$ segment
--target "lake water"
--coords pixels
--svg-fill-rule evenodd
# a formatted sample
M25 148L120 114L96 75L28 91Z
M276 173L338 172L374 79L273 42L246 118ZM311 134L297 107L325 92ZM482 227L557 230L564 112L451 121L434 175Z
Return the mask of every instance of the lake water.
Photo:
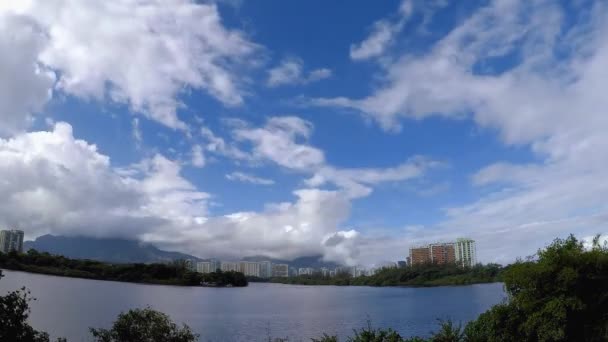
M37 329L47 331L53 337L67 337L69 341L90 341L88 327L109 327L120 312L133 308L149 306L170 315L174 321L188 324L193 330L201 335L201 341L261 341L273 337L289 337L291 341L310 341L310 337L319 337L324 332L345 337L351 335L353 329L365 327L369 320L374 327L391 327L405 336L417 335L424 336L437 327L437 319L449 318L456 322L466 323L505 298L502 284L484 284L468 286L425 288L384 288L362 287L308 286L252 283L247 288L208 288L147 285L57 277L17 272L4 271L5 277L0 280L0 294L26 286L37 300L31 304L30 322Z

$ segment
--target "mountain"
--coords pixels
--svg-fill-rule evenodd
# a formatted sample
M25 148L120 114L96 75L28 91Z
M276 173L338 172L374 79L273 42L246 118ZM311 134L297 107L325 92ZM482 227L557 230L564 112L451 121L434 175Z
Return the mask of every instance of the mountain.
M301 267L305 267L320 268L325 267L331 269L333 269L342 265L333 262L329 262L323 261L322 255L316 255L310 256L299 257L293 260L283 260L270 258L263 256L252 256L243 258L243 260L250 261L270 261L274 263L284 263L289 264L290 267L300 268Z
M24 241L24 250L33 249L42 252L46 252L76 259L89 259L113 263L144 263L165 262L180 259L188 259L201 260L193 256L177 252L163 251L154 246L133 240L109 238L107 239L101 239L85 237L72 237L48 235L44 235L37 238L33 241Z

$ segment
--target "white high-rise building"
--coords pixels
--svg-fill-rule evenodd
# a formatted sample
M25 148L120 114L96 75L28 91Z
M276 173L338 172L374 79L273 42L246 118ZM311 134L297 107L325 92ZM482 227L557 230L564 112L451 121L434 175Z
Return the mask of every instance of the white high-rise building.
M243 273L246 276L260 277L260 263L256 262L243 261L239 262L239 271Z
M456 263L464 267L469 267L473 266L477 264L476 253L476 246L475 241L470 239L464 238L458 238L454 244L455 257Z
M231 271L238 272L240 271L238 262L226 262L222 261L220 267L221 271L226 272Z
M205 273L203 274L215 272L217 271L217 269L221 268L220 262L216 260L212 260L210 261L198 262L196 265L196 271L199 273Z
M8 253L12 251L15 251L19 253L23 253L23 244L24 232L20 230L0 230L0 252L4 253Z
M269 261L262 261L258 264L260 264L260 277L263 278L271 278L272 276L272 263Z

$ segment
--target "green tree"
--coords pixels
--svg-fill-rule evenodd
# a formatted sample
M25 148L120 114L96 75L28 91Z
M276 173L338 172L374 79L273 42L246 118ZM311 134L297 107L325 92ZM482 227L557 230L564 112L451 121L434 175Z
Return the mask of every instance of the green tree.
M503 277L509 301L494 307L469 324L464 330L468 341L502 341L506 340L529 341L608 341L608 247L599 244L599 236L595 239L592 247L587 249L572 235L565 240L557 239L545 249L538 252L536 260L519 261L504 271Z
M190 342L198 340L198 335L193 333L190 328L186 325L179 327L165 314L154 310L148 307L143 309L133 309L125 313L121 313L113 324L112 329L99 329L91 328L90 331L96 341L101 342Z

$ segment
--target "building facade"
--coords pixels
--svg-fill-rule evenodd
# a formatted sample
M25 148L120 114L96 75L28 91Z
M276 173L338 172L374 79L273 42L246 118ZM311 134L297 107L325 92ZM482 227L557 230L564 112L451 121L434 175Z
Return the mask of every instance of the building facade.
M24 232L20 230L0 230L0 252L4 253L8 253L12 251L15 251L19 253L23 253L23 244Z
M409 252L409 256L411 264L412 265L419 265L428 264L431 262L431 258L429 248L428 246L421 246L419 247L414 247L410 248Z
M476 253L476 245L474 240L463 238L458 238L455 243L455 259L458 264L464 267L469 267L473 266L477 264Z
M455 263L456 259L455 256L455 252L454 243L437 243L429 245L430 259L431 263L442 265Z
M239 271L242 272L245 276L260 277L260 263L256 262L245 261L241 261L240 263L239 261Z
M258 263L260 264L260 277L263 278L271 278L272 276L272 263L269 261L262 261Z
M275 277L289 277L289 265L287 264L272 264L272 276Z
M222 272L228 272L232 271L235 272L239 272L240 270L239 263L237 262L228 262L222 261L220 265L220 268Z
M212 261L208 261L198 262L196 265L196 271L199 273L205 273L203 274L215 272L219 269L221 269L221 266L219 261L215 260L210 260Z

